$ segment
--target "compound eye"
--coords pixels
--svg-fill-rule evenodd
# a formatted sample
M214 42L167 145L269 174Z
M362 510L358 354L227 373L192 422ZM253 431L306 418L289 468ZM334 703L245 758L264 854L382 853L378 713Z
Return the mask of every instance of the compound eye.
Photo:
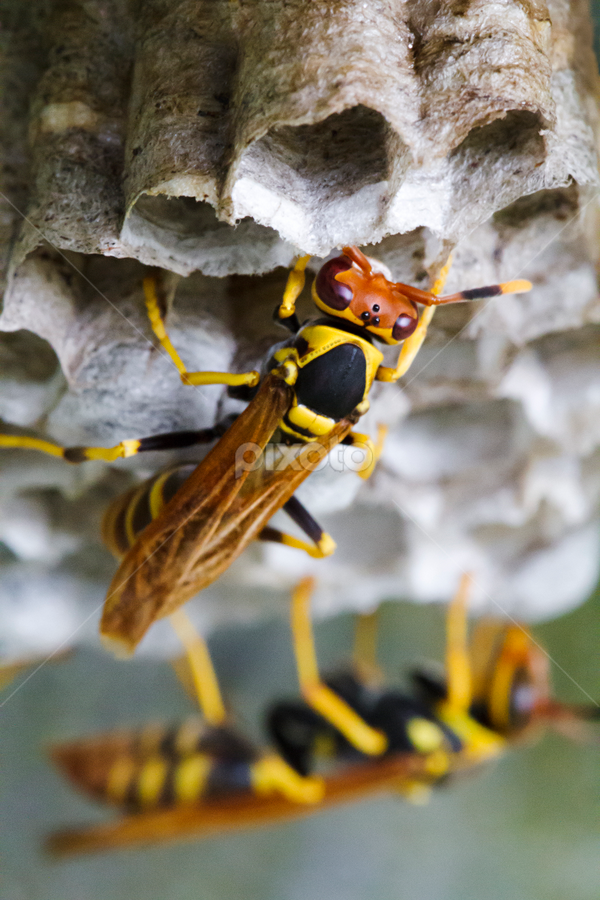
M350 259L342 255L331 260L324 264L317 275L315 287L318 297L328 307L335 310L344 310L350 305L353 295L350 286L335 280L335 275L352 267L352 263Z
M397 318L392 331L392 338L397 341L404 340L414 333L418 323L418 317L412 317L406 314L402 314Z
M514 678L510 693L510 700L509 719L511 728L517 728L522 727L529 722L536 702L536 693L531 681L526 672L521 670L516 672Z

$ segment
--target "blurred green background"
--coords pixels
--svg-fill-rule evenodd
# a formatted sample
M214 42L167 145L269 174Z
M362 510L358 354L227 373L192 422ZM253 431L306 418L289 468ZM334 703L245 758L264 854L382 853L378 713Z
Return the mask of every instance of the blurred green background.
M140 662L120 663L88 650L61 664L45 666L2 707L0 742L2 849L0 860L0 896L5 900L227 900L232 896L252 900L351 900L423 897L438 900L596 900L600 894L600 748L574 744L550 734L538 746L517 748L491 768L436 792L427 807L415 807L391 797L362 802L285 825L197 842L159 846L52 862L42 856L39 843L47 831L66 825L87 824L112 815L77 797L46 762L43 747L52 741L121 725L179 718L194 708L166 663ZM287 625L282 621L219 633L210 644L223 685L248 730L255 733L268 699L296 692ZM572 614L535 630L553 660L556 688L562 699L586 703L584 692L600 699L600 594ZM388 602L381 610L381 659L391 679L416 658L442 658L444 614L440 608ZM344 616L322 623L317 630L320 657L326 669L351 648L353 618Z

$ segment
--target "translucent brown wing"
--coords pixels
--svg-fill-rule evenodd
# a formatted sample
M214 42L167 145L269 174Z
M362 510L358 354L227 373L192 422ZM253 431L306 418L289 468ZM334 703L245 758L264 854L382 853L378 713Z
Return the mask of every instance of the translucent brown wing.
M203 838L244 828L265 826L310 815L330 807L399 788L416 780L428 780L426 757L407 753L346 768L343 772L327 777L325 785L325 797L316 805L295 803L280 795L258 796L246 792L206 801L196 807L183 807L143 814L125 816L117 821L83 830L79 829L57 832L47 841L47 849L57 855L99 851L170 840Z
M77 788L90 796L105 802L111 802L111 797L107 794L106 786L111 768L120 760L133 757L140 752L139 732L132 729L121 729L112 732L62 744L51 749L50 754L52 761ZM147 726L146 732L149 736L153 726ZM160 734L158 726L155 733Z
M356 419L343 419L319 445L309 444L300 449L296 464L281 470L262 467L254 471L236 471L236 461L247 443L262 450L271 438L291 401L292 391L280 378L271 374L266 377L256 397L199 465L157 518L146 528L126 555L112 581L106 599L100 629L103 637L128 652L132 651L154 621L171 613L216 579L259 533L273 515L292 495L299 485L317 466L325 454L346 436Z

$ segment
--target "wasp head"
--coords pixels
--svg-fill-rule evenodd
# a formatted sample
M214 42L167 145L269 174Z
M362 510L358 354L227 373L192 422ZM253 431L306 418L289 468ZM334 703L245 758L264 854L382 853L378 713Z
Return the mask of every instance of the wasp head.
M417 305L401 292L401 288L377 268L384 269L382 265L368 258L355 246L343 247L343 254L325 263L317 274L312 290L313 300L319 308L330 315L344 319L363 328L385 344L396 344L410 336L418 325Z

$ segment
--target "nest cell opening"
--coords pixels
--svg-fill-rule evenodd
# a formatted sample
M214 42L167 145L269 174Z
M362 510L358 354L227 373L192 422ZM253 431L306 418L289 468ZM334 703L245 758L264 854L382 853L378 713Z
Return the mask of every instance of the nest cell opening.
M147 264L156 264L182 275L198 270L209 276L221 277L231 274L252 274L267 271L279 265L289 265L295 252L282 243L277 232L254 221L247 217L235 227L218 219L215 211L209 203L192 197L142 194L135 203L123 226L121 238L137 251L136 256Z
M270 222L285 235L285 223L280 226L278 219L284 209L293 213L297 224L304 219L306 248L318 254L321 246L351 241L364 242L367 237L366 222L371 227L381 219L391 196L390 180L407 150L384 117L373 109L358 105L313 124L275 128L251 145L241 158L232 192L235 207L263 222L270 216Z

